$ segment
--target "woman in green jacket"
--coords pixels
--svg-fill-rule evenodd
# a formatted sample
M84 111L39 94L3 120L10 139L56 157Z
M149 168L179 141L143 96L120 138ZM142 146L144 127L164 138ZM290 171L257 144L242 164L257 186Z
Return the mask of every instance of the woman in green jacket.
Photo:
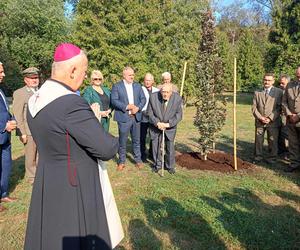
M98 70L94 70L91 74L91 86L88 86L85 90L83 96L83 98L87 100L87 101L92 107L96 102L100 107L101 124L106 131L110 130L109 129L109 123L111 115L111 111L112 111L110 103L110 96L111 92L110 91L107 87L103 86L103 74Z

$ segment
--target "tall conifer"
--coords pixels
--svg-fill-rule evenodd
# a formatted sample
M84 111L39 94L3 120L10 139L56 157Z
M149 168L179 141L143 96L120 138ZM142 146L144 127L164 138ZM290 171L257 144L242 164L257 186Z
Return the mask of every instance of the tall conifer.
M196 70L197 78L195 91L196 97L196 105L197 111L194 120L194 124L198 129L199 132L198 143L200 151L206 160L208 152L216 138L217 134L221 129L225 122L226 113L225 100L222 95L224 89L224 85L222 77L223 72L221 59L218 54L214 20L211 10L208 10L204 15L201 31L202 35L198 51L198 62L196 66Z

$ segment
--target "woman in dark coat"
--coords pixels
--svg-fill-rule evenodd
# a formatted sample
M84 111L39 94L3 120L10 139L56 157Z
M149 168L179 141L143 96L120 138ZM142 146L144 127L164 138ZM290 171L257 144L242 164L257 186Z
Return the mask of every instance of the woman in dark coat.
M110 91L107 87L103 86L103 79L104 81L103 74L98 70L94 70L91 75L91 86L88 86L85 90L83 96L84 100L85 98L89 104L92 105L95 103L99 104L100 108L101 123L104 129L107 131L109 130L109 126L111 115L111 111L112 111L110 103L110 96L111 92Z

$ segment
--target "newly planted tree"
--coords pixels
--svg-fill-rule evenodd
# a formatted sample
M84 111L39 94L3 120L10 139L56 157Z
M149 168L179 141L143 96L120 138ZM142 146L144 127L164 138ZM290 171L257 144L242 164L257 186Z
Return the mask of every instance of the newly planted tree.
M200 151L206 161L208 152L216 138L217 134L221 129L225 122L226 114L226 102L224 96L222 95L224 88L224 83L222 77L223 72L221 59L218 54L217 42L215 28L214 19L210 10L208 10L204 15L201 30L202 36L198 51L198 61L196 67L196 78L197 78L195 91L196 97L196 105L197 111L194 120L194 124L198 129L199 132L198 143Z

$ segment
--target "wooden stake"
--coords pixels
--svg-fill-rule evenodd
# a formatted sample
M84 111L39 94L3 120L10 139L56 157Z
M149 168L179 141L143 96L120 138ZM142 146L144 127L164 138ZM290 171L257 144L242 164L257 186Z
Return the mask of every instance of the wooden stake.
M237 62L235 57L234 59L234 83L233 81L234 86L233 99L233 131L234 149L234 169L237 170L237 146L236 139L237 135L236 122L236 72Z
M184 68L183 72L181 86L180 91L180 95L182 98L183 95L183 91L185 79L187 65L187 61L186 60L184 64Z

